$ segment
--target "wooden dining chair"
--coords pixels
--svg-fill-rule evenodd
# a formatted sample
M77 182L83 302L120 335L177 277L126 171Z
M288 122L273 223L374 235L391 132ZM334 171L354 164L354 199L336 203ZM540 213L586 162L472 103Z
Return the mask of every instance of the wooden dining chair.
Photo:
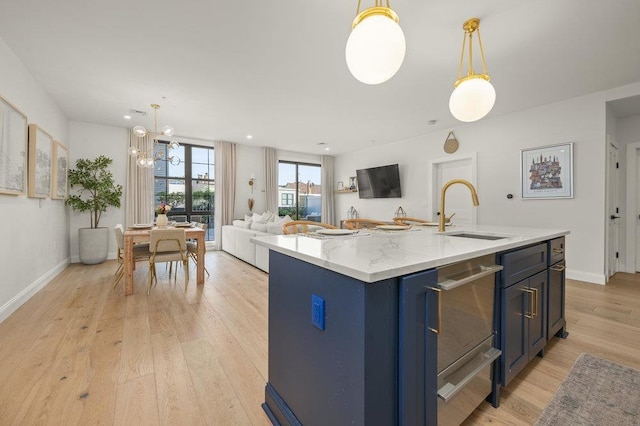
M122 224L116 224L114 229L117 245L117 260L119 265L115 275L113 288L115 289L122 278L124 274L124 265L125 261L124 254L125 247L124 246L124 229ZM133 253L134 263L140 261L148 260L150 256L149 247L149 243L142 243L138 244L135 244L133 248Z
M378 226L389 224L386 222L369 219L363 219L359 218L357 219L346 219L343 223L344 227L351 230L364 229L374 228Z
M407 217L394 217L393 220L396 224L403 225L419 224L432 223L431 221L426 220L417 218Z
M157 283L157 277L155 264L157 263L178 261L183 263L185 278L185 292L187 287L189 279L188 259L189 258L186 241L186 234L184 229L173 228L167 229L152 229L150 235L150 240L149 251L151 255L149 261L149 279L147 293L148 295L153 284ZM171 276L171 268L168 275ZM175 274L177 278L177 267Z
M324 228L327 229L339 229L332 225L319 222L302 220L296 220L287 222L282 225L282 230L284 234L289 234L306 233L315 231L315 230Z
M197 254L197 241L188 240L187 243L187 248L189 255L193 260L196 265L201 261L203 262L204 266L204 270L208 276L210 275L206 267L205 259L198 259ZM195 226L204 230L205 237L202 240L206 239L207 230L208 226L206 223L195 223ZM206 243L203 249L206 255ZM204 245L204 240L203 243Z

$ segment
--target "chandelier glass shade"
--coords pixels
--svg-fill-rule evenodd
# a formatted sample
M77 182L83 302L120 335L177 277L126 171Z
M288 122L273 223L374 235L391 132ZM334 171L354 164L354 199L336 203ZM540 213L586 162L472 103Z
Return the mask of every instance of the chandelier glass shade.
M471 122L476 121L486 116L491 110L495 104L496 94L494 87L490 82L490 78L486 70L486 66L482 42L480 36L478 18L473 18L466 21L463 25L464 32L465 31L457 79L454 85L454 90L450 97L449 104L450 111L455 118L464 122ZM476 30L482 64L482 73L476 74L473 69L473 34ZM463 64L465 56L465 50L468 39L468 72L466 76L462 75Z
M360 12L360 0L359 0L355 18L352 25L352 31L347 41L345 55L348 68L352 75L362 83L373 85L383 83L395 75L401 66L405 56L406 46L404 34L399 24L399 17L389 6L388 0L385 7L381 5L383 0L375 0L375 6L371 7Z
M163 126L159 133L157 130L157 110L161 107L157 104L150 104L154 111L154 131L146 130L143 126L136 126L132 129L132 133L139 138L149 137L153 138L153 147L147 150L143 150L135 146L129 147L128 151L131 156L137 157L136 164L140 167L145 167L150 168L154 167L156 161L165 159L164 150L160 150L156 149L160 138L162 137L169 138L174 135L174 128L171 126ZM168 143L168 149L173 150L179 148L180 143L171 139ZM181 161L179 157L175 156L170 156L166 158L171 164L178 165Z

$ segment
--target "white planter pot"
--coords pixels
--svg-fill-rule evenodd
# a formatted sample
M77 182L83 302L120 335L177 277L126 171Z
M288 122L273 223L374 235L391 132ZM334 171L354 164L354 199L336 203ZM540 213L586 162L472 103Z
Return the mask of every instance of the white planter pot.
M98 264L103 262L108 258L109 236L110 229L105 227L99 228L79 228L79 257L82 263L87 264Z

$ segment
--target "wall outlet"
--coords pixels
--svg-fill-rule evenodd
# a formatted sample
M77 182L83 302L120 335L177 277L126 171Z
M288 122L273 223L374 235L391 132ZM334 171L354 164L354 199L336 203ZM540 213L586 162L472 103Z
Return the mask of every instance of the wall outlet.
M311 315L312 325L313 325L324 332L325 326L325 301L322 297L312 294L311 303Z

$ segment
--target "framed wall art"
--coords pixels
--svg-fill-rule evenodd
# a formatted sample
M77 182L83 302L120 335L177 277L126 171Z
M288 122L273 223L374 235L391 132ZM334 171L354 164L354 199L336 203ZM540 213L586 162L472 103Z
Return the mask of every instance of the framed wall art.
M544 199L573 198L573 143L564 143L566 144L553 145L521 150L521 175L522 199Z
M51 190L51 170L53 143L53 137L35 124L29 124L29 150L28 173L28 196L34 198L45 198L50 196Z
M54 141L53 144L52 180L51 191L51 198L64 200L67 196L67 185L68 163L68 149L58 141Z
M27 116L16 108L4 98L0 96L0 194L21 195L26 193L27 183L27 160L28 126Z

